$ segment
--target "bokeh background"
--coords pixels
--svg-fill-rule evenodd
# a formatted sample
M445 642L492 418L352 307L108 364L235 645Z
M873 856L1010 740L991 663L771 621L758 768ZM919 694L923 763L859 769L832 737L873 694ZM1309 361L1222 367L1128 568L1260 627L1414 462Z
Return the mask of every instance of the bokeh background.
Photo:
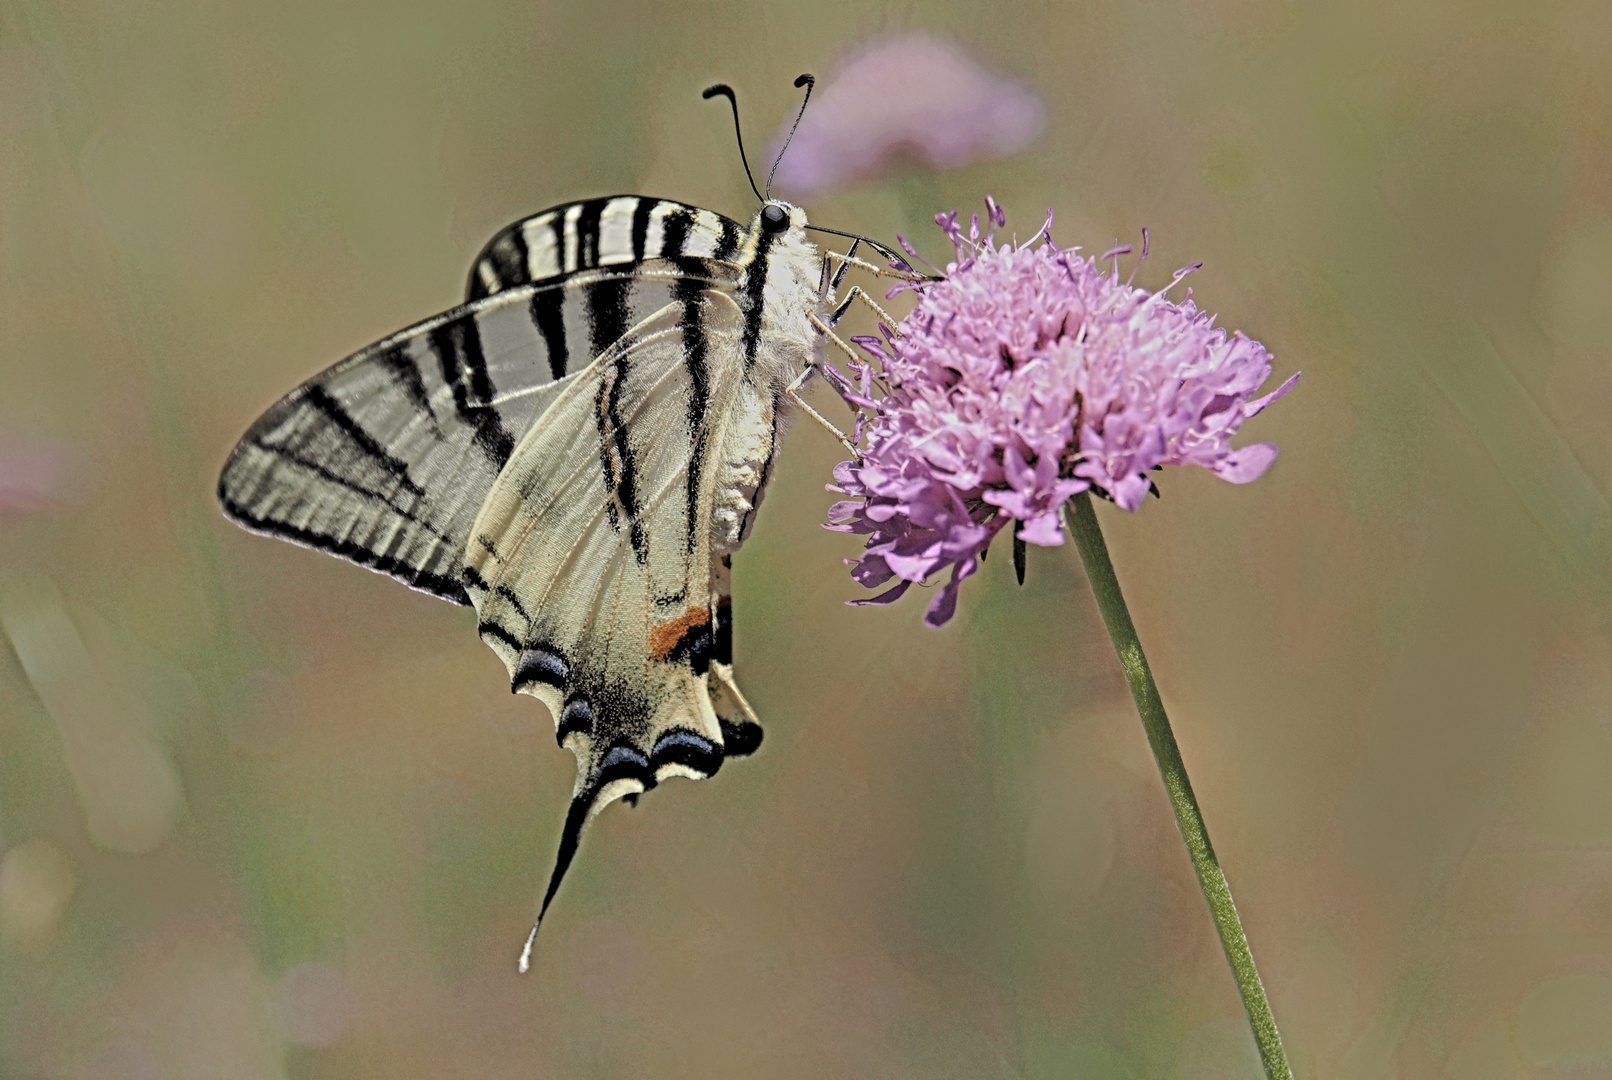
M1200 471L1173 471L1138 515L1098 508L1299 1076L1342 1079L1612 1076L1612 166L1612 12L1600 3L1097 0L1086 4L517 2L291 3L0 2L0 873L0 1076L97 1080L641 1076L1250 1078L1258 1069L1229 975L1073 549L1032 549L1022 590L999 550L942 631L922 626L922 595L883 609L847 609L854 539L820 529L837 445L809 423L791 431L755 535L735 563L737 670L769 733L757 757L605 812L589 834L523 978L513 962L549 869L574 770L540 705L514 696L468 613L331 558L235 530L212 501L218 467L249 421L296 382L359 346L456 302L473 253L503 223L566 199L634 190L749 215L728 113L698 92L719 78L738 87L755 158L797 104L796 73L828 77L859 44L919 28L946 35L1044 101L1043 133L1024 153L941 172L909 159L810 199L813 220L948 251L929 217L995 194L1022 237L1054 206L1057 240L1098 250L1152 231L1146 286L1199 258L1194 297L1269 346L1300 387L1244 433L1284 447L1267 478L1239 489Z

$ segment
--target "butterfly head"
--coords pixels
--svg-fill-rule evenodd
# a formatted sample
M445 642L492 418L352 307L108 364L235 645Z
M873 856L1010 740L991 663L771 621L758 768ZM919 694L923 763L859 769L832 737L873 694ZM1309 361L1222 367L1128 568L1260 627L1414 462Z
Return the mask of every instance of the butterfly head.
M782 200L770 199L763 203L752 222L752 231L758 235L764 235L774 239L791 232L803 233L807 222L805 213L800 208Z
M765 201L752 218L747 243L752 268L761 265L771 289L783 289L781 296L797 297L794 307L808 296L815 297L820 258L817 246L807 235L808 221L804 209L782 200L770 199Z
M759 210L757 225L763 232L774 234L785 232L791 227L793 206L782 202L768 202ZM802 214L802 226L805 218Z

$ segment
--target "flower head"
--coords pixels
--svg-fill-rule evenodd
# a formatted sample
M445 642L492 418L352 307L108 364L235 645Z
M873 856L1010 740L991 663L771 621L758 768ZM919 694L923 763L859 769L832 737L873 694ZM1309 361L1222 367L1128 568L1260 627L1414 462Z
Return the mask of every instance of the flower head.
M893 155L907 151L939 169L956 168L971 161L1009 155L1028 145L1042 131L1045 110L1038 95L1026 86L983 67L960 46L935 34L909 33L879 41L854 53L834 77L825 83L804 115L775 176L779 189L801 199L812 196L852 178L876 175ZM776 155L785 142L781 132L771 151Z
M1263 397L1252 396L1271 373L1269 352L1239 332L1229 336L1187 298L1174 303L1165 294L1197 266L1185 268L1159 293L1135 287L1099 264L1125 247L1095 260L1053 244L1046 226L1027 244L995 246L994 237L1006 214L988 198L989 221L982 237L976 215L965 235L955 212L937 217L957 255L941 278L918 286L920 301L895 334L857 340L879 363L854 366L855 384L840 378L841 394L866 413L857 426L866 443L860 461L844 461L835 469L836 490L852 497L830 507L828 527L869 537L852 577L871 588L899 578L896 587L863 603L887 603L949 565L953 576L930 605L925 621L938 626L953 616L960 581L973 573L993 537L1011 522L1019 539L1049 547L1064 542L1058 510L1072 495L1088 489L1134 511L1153 487L1148 474L1162 465L1201 464L1232 483L1248 483L1266 472L1278 452L1274 444L1229 445L1243 422L1289 391L1298 375Z

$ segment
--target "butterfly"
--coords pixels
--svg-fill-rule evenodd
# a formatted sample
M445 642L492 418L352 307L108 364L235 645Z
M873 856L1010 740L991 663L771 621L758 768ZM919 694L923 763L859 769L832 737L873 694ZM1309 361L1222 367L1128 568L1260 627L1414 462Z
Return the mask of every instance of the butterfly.
M519 963L525 972L536 933L593 816L615 799L633 800L670 777L706 778L759 746L763 730L733 676L730 562L749 534L772 471L782 423L808 377L822 368L834 325L857 296L884 314L857 286L839 300L835 293L850 266L906 279L915 276L889 249L858 236L847 253L821 251L807 235L808 221L801 208L770 197L769 191L747 225L677 201L628 195L565 203L518 221L496 234L473 263L464 305L404 329L350 356L297 387L253 423L227 460L217 490L224 513L244 528L322 550L476 611L479 634L507 666L513 690L541 700L555 719L557 741L576 756L579 769L549 884ZM891 260L889 270L855 258L863 241ZM705 93L728 96L739 124L734 92L719 84Z

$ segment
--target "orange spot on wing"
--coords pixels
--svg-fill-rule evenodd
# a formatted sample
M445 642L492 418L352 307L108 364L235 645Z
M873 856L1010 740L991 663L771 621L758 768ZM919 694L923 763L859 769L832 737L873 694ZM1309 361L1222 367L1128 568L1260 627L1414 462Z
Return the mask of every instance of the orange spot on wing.
M690 607L684 614L666 622L652 625L649 636L650 656L657 661L665 661L678 647L691 631L710 624L710 610L703 607Z

